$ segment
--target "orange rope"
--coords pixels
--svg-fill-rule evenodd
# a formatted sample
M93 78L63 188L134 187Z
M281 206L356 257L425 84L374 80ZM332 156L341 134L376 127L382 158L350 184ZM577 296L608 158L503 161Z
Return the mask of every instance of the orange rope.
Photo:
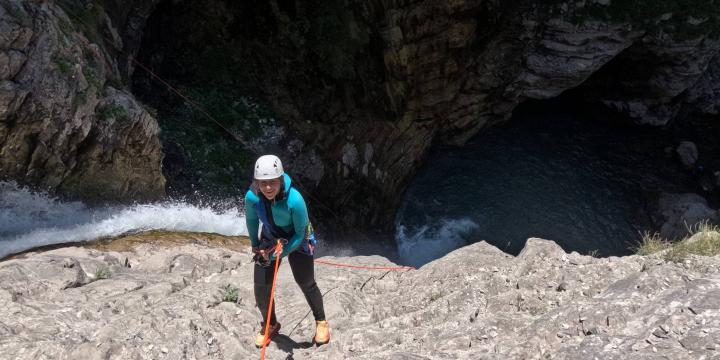
M281 255L283 248L281 241L279 239L275 248L276 261L275 259L275 266L271 288L271 291L267 313L264 334L265 341L261 350L260 359L264 360L266 348L269 343L267 340L269 334L270 320L272 316L272 312L274 301L274 296L280 260L279 256ZM319 260L314 260L315 263L340 267L377 270L416 270L416 268L407 266L395 267L371 266L364 266L344 264L335 263Z
M395 267L370 266L365 266L353 265L334 263L329 262L320 260L314 260L315 263L323 264L328 265L340 267L356 268L361 269L384 270L416 270L416 268L407 266Z
M283 246L279 239L275 249L276 258L270 297L268 309L266 317L266 322L265 326L264 335L265 340L261 352L260 359L263 360L265 359L265 354L266 348L269 343L268 339L270 322L272 311L274 299L274 295L277 276L280 260L280 256Z

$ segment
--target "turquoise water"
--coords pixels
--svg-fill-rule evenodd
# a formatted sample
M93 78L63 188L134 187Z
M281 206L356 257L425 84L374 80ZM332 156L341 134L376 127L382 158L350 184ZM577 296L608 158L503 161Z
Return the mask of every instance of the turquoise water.
M397 218L396 242L401 261L418 266L467 244L484 240L509 253L518 254L528 237L539 237L556 241L565 250L600 256L629 254L644 230L652 230L651 212L660 191L691 191L691 179L679 166L667 146L674 146L661 129L641 127L622 127L600 124L569 115L529 112L472 139L464 146L436 150L409 187Z

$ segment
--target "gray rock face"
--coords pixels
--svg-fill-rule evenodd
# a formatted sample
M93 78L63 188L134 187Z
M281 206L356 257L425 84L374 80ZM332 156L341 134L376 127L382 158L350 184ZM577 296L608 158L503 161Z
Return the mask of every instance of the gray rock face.
M165 181L161 172L162 154L158 137L159 129L155 119L126 91L114 88L110 83L118 83L119 78L116 61L92 36L92 32L53 2L47 3L8 0L0 3L0 134L0 173L3 178L12 178L44 188L87 199L140 200L155 199L163 195Z
M594 258L565 252L552 241L532 238L518 257L512 257L483 242L461 248L415 271L362 270L316 264L316 278L323 294L332 335L330 344L316 348L308 344L315 331L310 311L285 262L280 268L277 302L278 317L284 328L267 351L268 358L320 359L571 359L601 358L612 359L642 358L709 359L717 355L720 338L720 258L692 257L680 266L655 257ZM126 253L104 252L73 247L54 250L0 263L0 335L0 351L9 358L97 359L158 358L190 359L257 358L252 339L260 328L252 290L252 269L249 254L195 245L161 248L146 244ZM385 258L374 256L340 258L326 257L322 260L355 265L393 266ZM237 288L237 302L222 302L228 284Z

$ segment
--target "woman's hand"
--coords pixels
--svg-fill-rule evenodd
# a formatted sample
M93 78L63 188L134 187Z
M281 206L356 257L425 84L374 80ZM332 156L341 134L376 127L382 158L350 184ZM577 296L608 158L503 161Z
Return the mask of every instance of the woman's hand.
M261 256L265 262L269 261L269 257L270 251L273 249L261 249L258 247L253 247L252 250L252 252Z
M260 255L265 262L269 261L269 257L272 252L278 258L280 257L283 251L283 245L287 243L287 240L279 237L277 245L271 248L263 249L256 247L252 247L252 253Z

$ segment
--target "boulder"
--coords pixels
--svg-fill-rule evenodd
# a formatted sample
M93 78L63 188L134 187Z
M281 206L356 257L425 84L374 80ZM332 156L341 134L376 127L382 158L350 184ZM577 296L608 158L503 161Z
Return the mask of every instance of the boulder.
M676 153L677 153L683 166L688 169L692 169L695 165L698 159L698 150L696 146L693 142L687 141L682 141L676 149Z

